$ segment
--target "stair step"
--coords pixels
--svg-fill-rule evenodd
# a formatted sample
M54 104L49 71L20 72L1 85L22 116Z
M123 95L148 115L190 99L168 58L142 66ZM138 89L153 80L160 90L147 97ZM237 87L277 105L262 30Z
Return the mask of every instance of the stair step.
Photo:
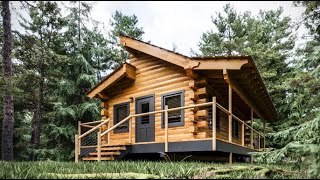
M122 146L116 147L118 146L114 147L105 147L101 148L101 151L113 151L126 150L126 147Z
M119 155L122 154L118 151L114 152L101 152L101 156L115 155ZM88 154L91 156L97 156L98 153L97 152L93 152Z
M85 157L81 159L87 161L92 160L96 160L97 162L98 158L96 157ZM101 157L101 160L114 160L114 157Z

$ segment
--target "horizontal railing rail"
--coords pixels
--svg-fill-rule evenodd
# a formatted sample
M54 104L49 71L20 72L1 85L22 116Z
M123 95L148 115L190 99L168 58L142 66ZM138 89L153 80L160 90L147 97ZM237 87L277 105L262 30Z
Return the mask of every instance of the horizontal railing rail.
M80 139L86 136L92 132L99 128L103 125L109 122L111 120L109 119L106 120L102 122L98 125L94 127L77 138Z
M103 136L109 133L121 125L125 123L132 118L137 117L143 116L156 114L159 113L164 113L166 112L165 108L164 110L159 110L145 113L135 114L127 116L127 117L101 134L101 136ZM252 127L236 116L228 111L223 106L218 103L216 103L217 107L218 108L229 115L230 115L238 121L251 129L262 137L264 137L262 134L257 131ZM214 102L205 102L207 103L203 103L194 105L185 106L174 108L167 109L168 112L181 110L184 109L188 109L192 108L205 106L209 106L214 104Z
M134 118L148 115L152 115L160 113L165 113L165 125L168 120L167 113L169 112L199 107L208 106L212 106L219 109L239 122L242 123L242 127L244 130L244 126L246 126L252 130L253 132L258 134L259 138L263 138L266 137L260 133L254 129L253 130L252 123L250 126L231 112L215 101L211 102L209 102L198 104L192 105L173 108L168 108L161 110L154 111L145 113L135 114L130 115L111 127L108 126L107 130L103 132L101 132L101 128L102 126L110 121L110 119L91 122L83 123L79 124L79 127L92 128L79 136L76 136L79 141L86 136L99 128L100 128L100 132L98 134L100 141L102 136L104 136L108 133L108 144L110 140L110 135L109 133L114 130L121 125L129 121L129 142L132 142L132 124L131 119ZM167 132L168 127L166 125L165 130L165 150L167 153L168 147L168 130ZM101 148L101 141L99 145L95 146L81 146L77 148L89 148L94 147ZM242 145L244 145L244 137L242 137ZM100 123L94 127L93 124L97 124L97 123ZM259 144L259 148L260 150L260 146ZM213 134L215 134L214 131ZM215 114L216 116L216 111ZM244 134L243 132L242 135ZM260 143L260 139L259 140Z

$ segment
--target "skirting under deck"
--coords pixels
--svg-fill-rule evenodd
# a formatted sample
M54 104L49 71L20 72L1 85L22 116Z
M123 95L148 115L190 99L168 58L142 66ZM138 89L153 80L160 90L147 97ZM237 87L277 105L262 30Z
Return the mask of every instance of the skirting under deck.
M212 140L201 140L197 141L193 141L175 142L169 142L168 145L168 152L187 152L208 151L212 151ZM130 153L163 153L165 148L164 143L150 143L146 144L137 144L131 145L130 150L131 148ZM226 152L230 152L243 155L249 155L249 152L257 152L257 150L252 150L254 149L247 148L233 144L219 140L217 140L217 150L215 151Z

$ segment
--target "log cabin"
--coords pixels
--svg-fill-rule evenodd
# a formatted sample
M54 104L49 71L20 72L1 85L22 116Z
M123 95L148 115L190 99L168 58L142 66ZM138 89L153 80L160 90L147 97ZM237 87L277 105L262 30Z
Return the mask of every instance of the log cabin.
M222 159L232 162L240 157L250 157L250 152L265 151L265 123L276 121L277 113L252 57L248 56L224 56L202 57L189 57L136 39L121 35L119 40L123 46L130 54L129 59L92 88L86 95L91 98L97 98L101 100L101 120L92 122L78 123L78 132L75 136L75 161L83 160L118 160L136 156L141 157L153 155L161 157L182 157L186 156L201 160L218 161ZM258 118L263 122L262 133L253 128L253 122Z

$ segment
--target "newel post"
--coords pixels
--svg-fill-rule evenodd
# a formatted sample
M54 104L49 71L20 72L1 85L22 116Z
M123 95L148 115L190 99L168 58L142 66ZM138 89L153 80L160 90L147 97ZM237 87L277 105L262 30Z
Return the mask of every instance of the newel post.
M78 137L81 136L81 121L78 121ZM78 151L79 156L80 154L81 140L82 139L78 139L78 144L79 144L78 148L79 146Z
M101 127L97 134L97 150L98 152L97 151L98 161L101 161Z
M129 143L132 144L132 120L131 122L132 118L130 117L129 120ZM130 113L129 115L130 116Z
M75 162L78 163L79 157L79 151L78 153L79 149L79 143L78 136L76 133L75 138Z

